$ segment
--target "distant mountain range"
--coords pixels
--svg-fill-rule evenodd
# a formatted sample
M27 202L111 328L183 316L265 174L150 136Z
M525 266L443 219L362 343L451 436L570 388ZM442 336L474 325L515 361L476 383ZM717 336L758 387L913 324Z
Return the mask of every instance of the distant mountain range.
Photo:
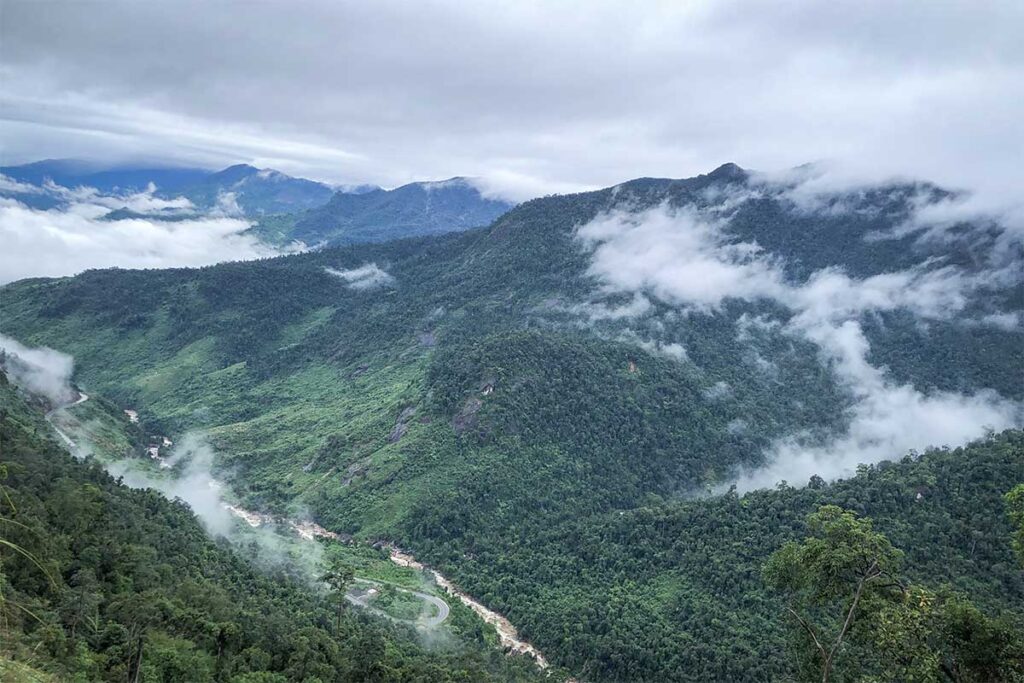
M92 162L66 159L42 161L18 166L0 167L0 196L12 197L36 209L52 209L69 200L61 188L89 187L106 196L123 197L152 190L154 197L169 199L186 197L193 207L143 214L127 206L112 208L107 220L145 217L176 221L213 210L259 220L253 231L269 242L284 243L298 240L310 245L372 242L457 231L487 225L514 206L511 202L485 197L470 179L459 177L437 182L415 182L388 191L371 184L337 188L318 182L290 176L278 171L239 164L217 171L196 168L142 167L104 167Z
M311 244L324 243L335 245L369 242L382 242L398 238L454 232L487 225L513 207L513 203L485 197L469 178L455 177L444 181L411 183L391 190L378 189L360 194L338 192L324 205L307 211L298 217L288 234L290 238Z
M200 212L220 205L229 206L248 216L296 212L325 204L336 190L326 184L290 176L271 169L260 169L244 164L235 165L219 171L195 168L157 167L128 167L104 168L94 163L77 160L46 160L25 165L0 168L0 173L17 182L43 187L48 181L66 188L90 187L106 195L128 195L144 191L155 185L155 195L163 198L186 197ZM40 205L38 199L32 205Z

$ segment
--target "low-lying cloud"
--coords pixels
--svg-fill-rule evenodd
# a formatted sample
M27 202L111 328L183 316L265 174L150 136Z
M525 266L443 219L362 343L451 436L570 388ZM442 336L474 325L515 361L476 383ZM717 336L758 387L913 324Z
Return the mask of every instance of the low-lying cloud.
M74 275L86 269L114 267L129 268L156 268L201 266L226 261L248 260L278 255L283 251L266 244L247 232L250 222L230 216L227 210L216 210L206 215L196 215L188 198L165 199L155 196L154 186L143 192L121 197L100 195L94 188L66 188L47 186L46 191L61 202L58 207L44 210L30 207L12 198L0 198L0 242L4 247L0 254L0 284L30 277L54 277ZM108 215L115 209L127 209L130 217L112 218Z
M338 269L326 267L326 272L345 281L350 289L361 290L372 289L392 284L395 280L392 276L376 264L371 262L352 269Z
M253 515L261 518L258 527L242 522L237 513L241 510L230 505L225 485L214 473L215 452L202 434L186 433L177 441L168 455L163 457L159 467L149 458L98 459L106 470L129 487L152 489L173 500L179 500L187 504L210 534L227 538L246 553L257 550L252 558L263 564L286 565L310 581L315 583L322 554L321 544L295 538L291 528L279 527L269 515ZM9 337L0 334L0 366L18 388L33 396L46 398L55 409L47 414L47 420L75 458L97 455L89 437L93 429L108 427L94 420L82 424L74 414L60 409L88 399L71 385L74 362L71 356L46 347L28 347Z
M923 320L946 320L963 310L973 296L1012 277L1005 268L972 273L928 260L911 269L855 279L838 268L820 269L803 282L788 281L780 258L761 249L757 244L731 242L723 231L728 218L720 209L702 211L690 206L678 208L665 204L644 211L612 210L577 228L577 239L592 255L588 273L600 282L605 294L647 296L688 309L713 312L729 299L772 301L793 313L786 323L758 321L817 344L822 360L854 399L845 433L823 441L797 434L779 440L768 449L766 467L742 474L737 485L742 489L768 486L782 479L804 484L813 473L830 479L851 474L859 463L873 463L932 445L958 444L984 435L988 429L1002 429L1022 423L1022 406L987 389L965 395L948 392L925 393L908 384L894 383L885 370L869 364L870 345L859 323L865 314L906 309ZM721 382L708 393L715 400L728 394ZM1003 316L993 323L1003 327L1017 319ZM741 320L740 334L755 321L746 317Z
M53 405L61 405L72 400L74 393L70 384L75 362L71 356L47 347L30 348L23 345L13 338L0 334L0 364L14 382L32 394L43 396Z

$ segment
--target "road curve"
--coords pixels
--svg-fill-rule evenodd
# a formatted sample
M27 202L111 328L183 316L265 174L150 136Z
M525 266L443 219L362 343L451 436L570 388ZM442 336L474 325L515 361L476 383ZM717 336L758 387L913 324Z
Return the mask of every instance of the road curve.
M78 392L78 397L74 402L55 407L46 413L44 417L57 434L64 442L67 447L71 449L73 454L78 445L53 422L52 418L54 414L80 404L88 400L89 396L84 392Z
M414 622L396 618L369 604L368 600L347 593L345 597L348 602L371 611L394 621L413 624L420 627L432 629L441 625L448 617L450 613L450 608L447 602L435 596L418 591L395 586L397 591L412 595L424 601L433 605L437 608L437 614L431 617L422 617ZM360 578L355 578L357 583L381 586L383 582Z

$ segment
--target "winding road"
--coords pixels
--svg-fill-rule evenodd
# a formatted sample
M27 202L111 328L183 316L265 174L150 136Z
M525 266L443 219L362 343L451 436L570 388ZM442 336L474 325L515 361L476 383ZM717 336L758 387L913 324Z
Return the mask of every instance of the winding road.
M429 617L422 616L414 622L397 618L390 615L381 610L370 605L368 597L360 597L347 593L345 597L348 602L371 611L394 621L405 623L413 623L418 626L426 628L435 628L441 625L448 617L450 613L450 607L445 601L435 596L422 592L395 586L397 591L410 594L436 607L438 612L433 616ZM356 583L377 586L385 585L381 582L358 577L354 579Z
M45 414L45 418L58 435L72 451L72 455L77 449L77 444L63 431L53 422L52 417L55 413L65 410L85 402L89 397L86 393L78 391L78 397L74 402L58 406L49 411Z

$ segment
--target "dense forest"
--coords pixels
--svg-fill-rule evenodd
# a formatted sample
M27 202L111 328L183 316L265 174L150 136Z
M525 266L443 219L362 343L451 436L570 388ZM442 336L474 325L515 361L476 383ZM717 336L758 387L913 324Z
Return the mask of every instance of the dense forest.
M945 392L990 401L1023 399L1024 334L1012 322L1024 305L1024 289L1009 269L1021 255L994 226L962 226L940 241L916 231L897 232L923 199L948 196L933 186L909 183L834 197L818 208L796 205L783 191L759 186L738 167L686 180L641 179L594 193L542 198L518 206L485 229L190 270L90 271L71 279L22 281L3 288L0 306L5 333L31 345L46 345L75 355L79 386L138 413L150 434L202 433L216 449L219 469L248 507L284 513L303 508L328 528L367 541L393 541L438 567L490 607L504 613L552 660L591 681L767 680L798 674L782 600L762 579L761 565L782 545L807 533L806 516L829 503L868 517L906 557L904 578L933 591L948 583L993 619L1024 601L1003 496L1024 479L1020 432L1007 431L964 448L931 450L921 455L886 452L896 463L871 465L831 485L809 474L775 489L726 493L738 474L764 464L775 445L790 436L825 444L854 420L862 397L816 338L795 332L803 312L781 297L739 296L688 307L654 289L616 290L594 268L597 247L580 239L580 227L624 209L706 216L716 227L713 246L740 268L771 267L778 290L803 294L824 280L887 283L894 276L980 283L927 320L913 312L913 300L878 310L835 307L866 349L859 361L885 389L931 397Z
M451 650L426 651L414 632L349 610L339 622L322 591L305 583L285 566L275 573L259 570L222 542L212 541L187 506L151 490L130 489L109 476L97 463L73 460L54 440L39 408L28 404L0 372L0 406L2 563L0 609L3 639L0 675L5 681L130 681L268 683L291 681L476 681L539 680L531 662L508 658L481 641Z

